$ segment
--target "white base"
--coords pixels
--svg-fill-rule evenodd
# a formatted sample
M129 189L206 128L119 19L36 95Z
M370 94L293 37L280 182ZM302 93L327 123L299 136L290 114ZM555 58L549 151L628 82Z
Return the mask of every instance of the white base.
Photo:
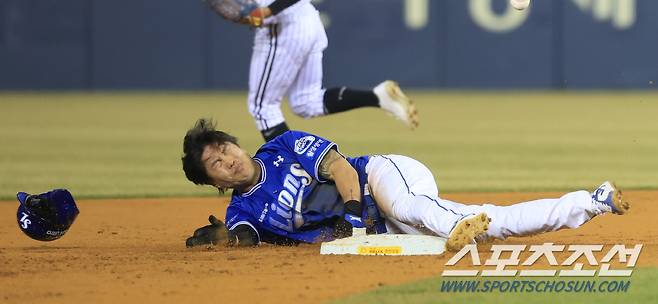
M365 233L356 228L352 237L350 237L322 243L320 253L325 255L328 254L338 254L343 255L347 254L356 255L390 255L395 256L418 255L439 255L445 252L445 246L446 240L439 237L423 235L389 234L365 235Z

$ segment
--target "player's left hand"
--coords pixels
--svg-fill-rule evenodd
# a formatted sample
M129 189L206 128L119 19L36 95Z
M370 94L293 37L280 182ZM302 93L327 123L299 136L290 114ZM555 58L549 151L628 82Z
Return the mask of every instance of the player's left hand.
M344 206L345 210L344 214L344 218L346 222L350 223L353 228L365 228L365 224L362 218L363 212L363 205L361 201L355 200L350 200L345 202Z
M363 207L362 203L356 200L351 200L346 202L345 203L345 211L343 217L337 220L334 226L334 236L337 238L342 238L352 236L353 232L353 228L365 228L366 226L361 216L363 211Z
M337 219L334 225L334 231L333 236L336 238L344 238L352 236L353 232L353 227L351 223L344 218L346 217L342 217Z
M216 245L220 243L224 240L227 240L228 234L227 230L223 222L215 217L214 215L210 215L208 220L211 224L202 227L195 230L193 236L189 237L186 241L186 247L193 247L203 245Z

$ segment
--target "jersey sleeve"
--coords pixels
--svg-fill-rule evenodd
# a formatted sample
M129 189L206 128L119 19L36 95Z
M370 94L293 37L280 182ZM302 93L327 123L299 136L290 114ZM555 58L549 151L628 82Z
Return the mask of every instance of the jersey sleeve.
M338 148L336 144L319 136L300 131L289 131L276 138L276 140L293 154L301 166L306 171L316 179L321 182L325 182L328 181L319 176L319 166L321 161L331 148L338 150Z

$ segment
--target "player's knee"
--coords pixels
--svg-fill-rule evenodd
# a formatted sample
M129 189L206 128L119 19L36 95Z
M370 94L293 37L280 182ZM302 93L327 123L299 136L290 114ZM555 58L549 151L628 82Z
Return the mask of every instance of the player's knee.
M417 217L417 214L421 214L425 212L428 212L423 204L416 205L414 201L413 197L399 197L391 202L391 207L392 213L402 221L406 223L413 222L413 219Z
M315 117L311 115L311 113L302 107L292 107L292 109L293 113L300 117L305 118L310 118Z
M252 117L257 120L268 119L275 119L279 118L283 119L283 114L280 108L280 104L276 103L257 102L249 100L248 111Z
M253 110L250 107L249 112L254 119L255 117L255 119L259 117L259 116L258 112Z
M301 117L306 118L311 118L319 116L324 114L323 107L321 104L319 106L311 102L307 103L296 101L298 102L291 102L291 109L293 113Z

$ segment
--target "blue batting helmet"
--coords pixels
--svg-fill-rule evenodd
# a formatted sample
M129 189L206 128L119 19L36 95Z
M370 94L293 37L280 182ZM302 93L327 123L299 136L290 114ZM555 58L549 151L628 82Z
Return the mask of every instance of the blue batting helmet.
M58 239L64 235L72 224L79 213L79 211L73 197L69 191L65 189L56 189L51 191L35 195L31 195L24 192L17 193L17 198L20 203L17 212L17 218L20 229L27 235L33 239L41 241L52 241Z

